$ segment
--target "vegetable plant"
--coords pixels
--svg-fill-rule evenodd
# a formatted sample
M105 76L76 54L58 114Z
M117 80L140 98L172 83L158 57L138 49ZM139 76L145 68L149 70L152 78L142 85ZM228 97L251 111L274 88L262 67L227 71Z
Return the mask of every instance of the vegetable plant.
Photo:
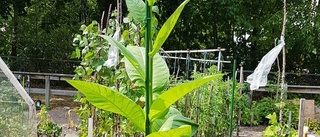
M230 94L231 86L232 81L226 81L222 77L215 80L207 83L195 89L193 93L188 95L189 100L187 112L186 118L187 117L199 123L199 127L198 129L197 136L201 137L204 136L225 136L227 135L229 119L230 114L231 98ZM203 77L207 75L222 74L218 71L216 66L212 66L209 68L204 70L204 72L202 73L194 71L191 77L194 79L198 79ZM239 92L235 92L234 99L235 104L235 108L241 107L242 111L249 104L245 96L240 94ZM186 100L181 100L178 104L178 109L182 111L186 110L184 105ZM233 116L233 125L236 123L237 116ZM240 87L237 84L236 91L238 91ZM234 114L237 114L237 109L234 109ZM236 126L233 126L234 129Z
M269 119L269 124L272 124L268 126L263 132L263 136L266 137L296 137L297 135L297 133L295 129L293 128L290 129L290 131L287 131L287 127L286 125L282 125L278 123L276 113L274 112L273 114L269 114L269 115L265 117Z
M140 93L136 92L134 89L130 89L131 85L131 82L126 73L123 63L120 63L118 66L109 68L104 65L108 58L108 51L109 47L104 39L98 36L103 32L99 28L98 22L94 21L88 25L82 25L80 29L82 32L82 34L76 34L75 36L73 45L75 46L75 50L72 55L73 58L81 58L81 62L79 66L75 70L75 74L74 79L78 80L80 79L85 81L97 83L108 86L114 89L118 88L120 93L127 95L131 99L135 100L141 96ZM88 134L88 117L92 117L94 122L93 129L93 136L104 136L125 135L133 133L132 123L123 117L120 116L105 110L100 109L95 107L89 103L87 99L79 94L75 96L75 101L80 102L81 105L76 109L76 113L81 119L80 123L78 127L80 131L79 134L80 137L86 137ZM109 31L106 33L109 35L114 35L112 28L116 28L114 26L115 19L110 19ZM121 127L121 130L117 130Z
M101 35L101 37L108 41L112 45L118 47L121 52L125 57L125 65L126 71L129 77L134 84L140 87L139 90L147 94L143 98L150 103L145 103L145 110L133 100L119 92L115 89L107 86L89 82L76 80L67 81L85 95L87 100L92 104L98 108L105 110L124 116L134 124L136 131L146 132L146 136L164 136L168 135L173 136L190 136L194 134L197 128L197 125L183 116L179 111L171 107L172 104L194 89L202 85L215 79L220 78L223 74L219 74L205 77L186 83L177 86L164 91L168 87L169 76L168 67L157 52L168 37L184 7L190 1L187 0L182 3L163 25L159 31L153 43L152 48L146 48L134 46L129 46L125 47L121 42L115 40L107 35ZM128 4L130 2L140 6L144 4L144 2L139 0L126 0L128 7L130 13L134 19L139 19L140 12L145 8L136 9L132 9L132 5ZM156 0L148 0L146 8L146 13L151 14L150 6L151 8ZM150 31L150 25L146 25L146 34L151 36ZM144 43L152 43L146 39ZM159 68L153 66L157 65L160 63ZM138 53L141 56L137 56ZM147 60L144 63L143 60ZM144 68L145 65L147 69Z
M38 118L40 118L40 120L37 126L37 135L39 136L44 135L52 137L56 137L61 136L62 132L62 127L59 126L55 123L52 120L48 119L48 113L47 111L48 107L46 106L42 106L40 111L37 115Z

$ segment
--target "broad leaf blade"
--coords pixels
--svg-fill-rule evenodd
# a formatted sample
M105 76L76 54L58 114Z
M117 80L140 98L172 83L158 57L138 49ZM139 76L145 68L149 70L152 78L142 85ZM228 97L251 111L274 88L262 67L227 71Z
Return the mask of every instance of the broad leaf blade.
M144 20L145 14L145 3L141 0L126 0L126 3L129 13L134 19L135 20L142 24Z
M179 85L170 89L166 91L162 94L152 103L149 116L151 121L153 121L158 118L163 116L166 109L167 109L174 103L185 95L190 92L194 89L212 80L219 78L223 76L223 74L219 74L215 75L209 76L203 78L186 83Z
M198 124L195 123L189 119L185 117L176 109L172 107L170 107L168 114L163 118L158 119L153 122L152 125L152 130L153 132L169 130L172 129L177 128L184 125L190 125L192 128L192 135L191 133L192 137L196 132L198 128Z
M143 66L138 61L132 53L128 50L127 50L125 46L124 46L120 43L114 39L109 36L103 35L100 36L105 39L112 45L118 47L121 52L132 65L144 80L145 76L145 71Z
M123 95L118 92L111 89L105 86L94 83L87 82L83 81L71 80L66 81L86 96L87 100L92 104L98 108L119 114L127 118L134 123L138 130L143 131L145 130L145 119L146 119L144 111L141 107L127 97Z
M280 124L277 122L277 117L275 112L272 114L270 114L265 117L269 119L269 124L275 125L276 126Z
M153 92L159 94L168 87L169 83L169 79L170 75L169 70L166 63L162 57L158 54L156 54L153 59L153 84L152 82L153 88ZM145 85L144 81L145 79L139 75L137 71L133 67L126 59L125 61L125 67L128 75L132 82L134 82L136 87L144 87ZM128 45L127 50L131 52L133 56L137 59L139 64L142 64L142 67L145 67L145 48L143 47L129 46Z
M153 46L153 50L149 53L151 57L155 55L159 50L166 40L170 34L174 27L182 11L185 6L190 0L187 0L183 2L175 11L164 24L161 28L157 36Z
M157 132L152 133L147 136L148 137L190 137L191 133L191 126L187 125L183 126L182 126L178 128L165 131Z

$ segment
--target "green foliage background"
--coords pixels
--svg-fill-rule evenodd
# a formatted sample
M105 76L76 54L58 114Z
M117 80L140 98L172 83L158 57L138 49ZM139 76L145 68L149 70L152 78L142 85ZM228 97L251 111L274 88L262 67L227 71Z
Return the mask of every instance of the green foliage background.
M0 127L1 133L0 131L0 136L21 136L25 137L31 135L32 135L30 129L33 125L29 124L28 110L28 106L24 101L23 99L9 81L9 80L4 78L2 73L1 71L0 75L2 75L0 82Z
M6 30L0 32L0 56L17 56L22 59L17 61L12 59L11 68L18 70L48 72L71 73L75 63L71 61L60 61L69 59L72 50L71 46L73 35L79 31L78 26L83 23L87 24L94 20L100 20L103 11L107 11L111 3L114 10L116 4L116 0L109 1L95 0L85 0L81 1L75 0L60 1L50 0L23 0L17 1L3 0L1 5L8 8L4 8L0 10L0 27ZM182 15L169 38L164 44L164 50L177 49L201 49L222 47L228 50L224 53L225 59L231 60L235 59L243 61L245 69L253 70L262 56L274 46L274 39L279 38L282 25L282 8L283 4L281 0L260 1L232 0L193 0L190 4L186 6L185 14ZM288 13L287 18L286 43L287 51L287 71L300 72L305 69L312 73L319 73L320 60L319 55L320 49L317 45L319 44L320 36L319 14L315 14L320 8L309 1L301 0L287 1L287 9ZM164 0L160 0L156 2L160 12L161 13L156 15L160 24L162 24L183 0L170 1ZM123 14L127 15L127 10L125 4L123 6ZM15 44L16 51L13 49Z

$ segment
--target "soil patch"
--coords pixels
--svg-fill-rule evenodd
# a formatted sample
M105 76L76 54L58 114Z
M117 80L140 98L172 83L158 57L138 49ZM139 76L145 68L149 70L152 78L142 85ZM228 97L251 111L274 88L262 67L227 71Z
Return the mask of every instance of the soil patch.
M60 109L65 107L69 107L71 109L75 108L81 104L77 102L74 102L74 97L72 96L68 96L54 95L50 95L50 108L53 109ZM30 94L30 97L36 102L38 100L40 100L42 104L45 104L45 95L43 94Z
M74 97L70 96L50 95L50 108L51 108L48 112L49 116L47 117L63 128L62 133L64 137L76 137L78 136L78 132L76 128L79 124L81 119L79 118L75 112L75 108L79 106L81 104L77 102L74 102ZM30 94L30 97L35 101L40 100L42 104L45 104L45 95L43 94ZM39 110L37 110L37 113L39 113Z

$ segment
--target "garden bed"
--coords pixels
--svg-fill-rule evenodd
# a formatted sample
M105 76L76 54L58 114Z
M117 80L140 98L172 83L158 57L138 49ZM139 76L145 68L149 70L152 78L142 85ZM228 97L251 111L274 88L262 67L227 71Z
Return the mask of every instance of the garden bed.
M70 128L70 126L68 122L68 111L72 109L71 116L74 123L74 124L78 125L80 120L73 110L78 106L79 106L79 103L74 102L72 96L65 96L51 95L50 98L50 104L51 110L48 111L49 114L51 119L57 124L63 128L63 134L67 137L77 137L77 132L79 131ZM252 137L253 136L258 137L262 137L262 132L265 127L263 126L247 127L249 126L241 126L239 135L242 136ZM44 95L40 94L30 94L30 95L34 101L39 100L44 104L45 98L44 100ZM236 135L236 132L234 132L234 135Z
M72 128L69 123L68 120L68 111L71 110L71 118L75 125L79 124L80 120L74 111L77 106L79 106L79 103L74 102L72 96L65 96L51 95L50 98L50 104L51 110L48 111L49 114L51 119L56 123L63 128L63 134L67 137L77 137L77 129ZM265 126L256 126L252 127L246 126L241 126L240 129L239 136L242 137L262 137L262 132L265 128ZM34 101L39 100L44 104L44 95L40 94L30 94L31 97ZM320 109L320 108L317 108L317 112L319 115ZM233 132L234 136L236 136L236 132ZM319 135L316 135L316 137L320 137Z

